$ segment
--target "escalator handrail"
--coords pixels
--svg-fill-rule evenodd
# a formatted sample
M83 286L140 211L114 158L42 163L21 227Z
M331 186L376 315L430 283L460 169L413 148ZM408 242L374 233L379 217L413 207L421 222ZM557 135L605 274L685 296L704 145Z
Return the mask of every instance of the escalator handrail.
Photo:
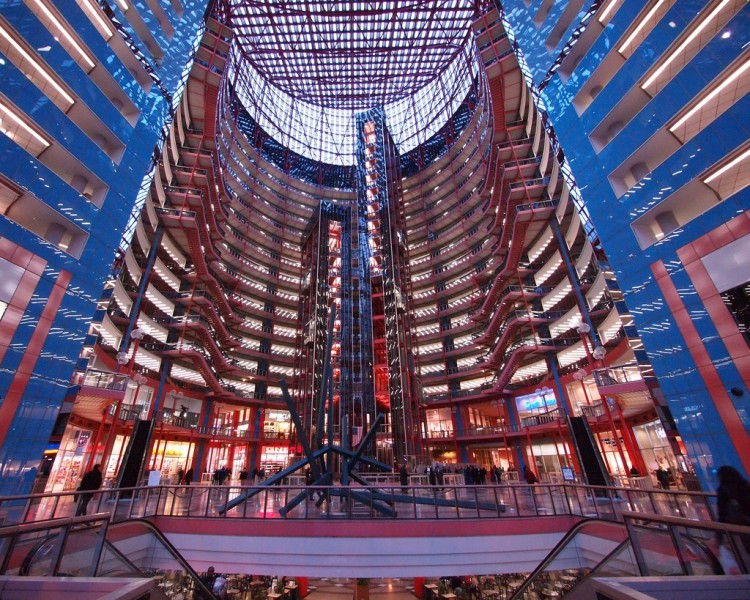
M702 540L686 533L680 533L681 537L686 539L697 546L706 556L707 559L710 564L714 574L719 575L727 574L724 571L724 567L719 559L711 548Z
M647 514L630 511L622 511L624 520L642 520L657 523L665 523L690 528L698 528L730 533L750 535L750 527L707 521L698 521L682 517ZM539 574L545 572L547 567L583 527L594 522L621 528L627 531L627 526L625 522L613 521L595 518L587 518L574 525L526 579L508 600L519 600L530 586ZM588 579L595 576L596 570L624 547L631 542L629 533L626 538L592 568L586 576L576 583L576 587ZM713 569L722 564L711 549L699 540L687 534L680 534L701 548ZM641 568L636 559L637 566L640 572Z
M104 523L108 522L112 516L108 513L93 513L89 515L70 517L65 517L21 523L4 526L0 526L0 539L9 536L30 533L51 529L57 529L78 524L91 524L100 521Z
M631 543L629 536L619 544L590 570L586 575L576 582L574 587L566 593L570 593L571 591L589 580L601 576L597 572L600 567L605 564L625 547ZM636 560L636 568L640 571ZM514 596L510 600L516 597Z
M657 523L664 523L681 527L706 529L714 531L717 533L731 533L743 535L750 535L750 526L738 525L723 522L715 521L698 520L674 516L623 510L621 514L623 519L623 523L630 521L645 521Z
M524 581L520 587L516 590L509 600L519 600L538 575L546 570L546 568L578 533L583 528L593 523L610 525L618 528L626 529L624 523L596 518L586 518L573 525L570 529L541 562ZM624 540L629 542L629 539Z
M135 518L110 524L108 531L136 523L145 525L165 547L183 570L195 580L196 584L200 586L201 590L204 594L208 594L207 597L214 600L220 600L213 594L213 590L208 588L204 583L198 574L182 556L174 546L159 529L157 526L147 519Z

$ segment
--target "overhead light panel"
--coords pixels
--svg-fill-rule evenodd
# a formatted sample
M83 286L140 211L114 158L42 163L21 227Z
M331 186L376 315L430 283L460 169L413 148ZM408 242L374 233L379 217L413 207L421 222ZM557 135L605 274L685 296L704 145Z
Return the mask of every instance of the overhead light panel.
M89 17L96 27L107 41L114 36L114 31L108 21L104 17L102 12L98 5L92 0L78 0L79 5Z
M691 32L687 37L669 56L659 67L646 81L641 87L644 91L654 83L659 77L671 64L678 56L682 54L685 50L718 15L731 0L722 0Z
M724 89L730 85L744 73L750 66L750 59L748 59L738 68L727 77L697 104L691 109L672 126L670 127L670 131L674 133L678 129L696 114L700 112L702 108L717 97Z
M637 26L620 46L618 50L619 54L625 54L625 52L647 24L651 23L653 17L661 6L664 4L665 0L659 0L654 6L640 21Z
M19 116L16 112L3 102L0 102L0 112L2 116L6 116L44 147L45 149L51 145L51 142L41 135L25 122L23 118ZM2 117L0 117L0 129L15 141L14 137L7 127L2 127Z
M606 24L608 17L614 8L619 4L619 0L612 0L605 8L604 10L598 18L599 23L603 25Z
M702 181L706 184L709 184L731 169L750 157L750 148L748 148L735 158L705 179Z
M74 98L56 81L45 67L38 61L23 47L12 33L4 26L0 23L0 35L22 59L30 65L34 70L30 73L23 73L33 81L36 75L38 75L58 92L58 93L71 107L75 102ZM22 72L29 71L21 65L16 65Z
M61 36L65 38L71 47L74 48L82 60L88 65L89 69L93 69L95 67L95 63L77 41L70 33L67 28L49 8L43 0L35 0L35 4L39 7L40 10L54 26L58 31Z

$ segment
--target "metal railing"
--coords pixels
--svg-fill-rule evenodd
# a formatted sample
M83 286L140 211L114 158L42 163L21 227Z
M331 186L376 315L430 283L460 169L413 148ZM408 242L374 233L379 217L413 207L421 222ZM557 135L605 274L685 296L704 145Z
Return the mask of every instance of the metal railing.
M110 524L110 514L93 514L4 527L0 527L0 576L69 577L106 577L111 575L150 578L155 576L153 588L159 587L164 594L158 593L156 597L176 597L183 591L189 597L216 598L212 592L164 535L149 522L141 520L118 524ZM58 597L54 592L47 591L44 597ZM165 579L166 571L171 573L171 581ZM173 585L176 589L174 594L168 593Z
M511 600L564 596L569 593L582 597L598 597L592 588L593 578L654 576L663 577L686 576L707 576L748 573L748 555L744 550L750 531L748 527L623 510L621 523L605 522L595 519L585 519L573 527L529 576L519 585L512 588ZM700 583L694 579L691 584L705 591L711 590L711 581Z
M537 484L462 485L446 481L445 485L402 485L385 482L370 486L317 486L310 488L300 485L263 485L228 486L194 484L189 486L163 485L122 489L104 489L94 492L89 509L97 513L108 513L112 521L148 517L278 519L279 510L296 497L307 495L307 499L285 514L287 519L322 520L333 518L366 519L382 516L373 507L384 502L392 505L395 519L441 520L565 516L598 518L621 521L624 511L675 516L710 521L715 519L715 494L665 490L649 490L625 487L603 487L572 484ZM70 517L76 512L75 491L0 498L0 524L6 525ZM251 498L220 515L219 508L250 491Z
M112 372L102 371L91 369L87 369L81 383L84 386L93 387L117 391L124 391L127 387L129 376L124 373L120 374Z

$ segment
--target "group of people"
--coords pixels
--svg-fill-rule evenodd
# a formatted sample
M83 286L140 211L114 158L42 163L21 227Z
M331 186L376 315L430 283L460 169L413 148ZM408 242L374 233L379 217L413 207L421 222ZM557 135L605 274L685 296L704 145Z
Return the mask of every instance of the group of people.
M177 472L176 478L177 480L177 485L191 485L193 480L194 474L193 468L190 468L186 471L180 466Z
M496 466L493 464L490 469L490 477L492 483L502 483L508 479L505 469L502 465ZM508 472L513 472L512 465L508 467Z
M442 486L444 483L444 477L445 471L443 465L440 463L435 463L432 465L428 465L426 468L426 474L428 475L428 479L429 485L438 485Z
M224 485L227 481L231 479L231 471L226 465L215 470L212 477L212 485Z

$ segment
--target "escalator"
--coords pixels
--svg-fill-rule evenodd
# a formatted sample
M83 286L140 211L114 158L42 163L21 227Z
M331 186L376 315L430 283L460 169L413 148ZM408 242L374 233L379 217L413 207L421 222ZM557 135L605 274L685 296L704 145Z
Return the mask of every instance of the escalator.
M651 575L667 576L684 575L706 576L724 574L721 565L712 547L715 532L702 529L699 523L677 532L649 523L631 523L629 528L625 523L591 519L587 519L575 525L540 564L510 596L510 600L550 598L566 598L572 600L582 600L597 597L591 582L596 577L637 577Z
M3 575L35 576L125 578L153 578L156 583L155 597L184 598L189 597L215 599L212 591L205 586L198 575L162 533L151 523L145 520L135 519L109 525L107 516L90 516L21 525L0 538L1 571Z

